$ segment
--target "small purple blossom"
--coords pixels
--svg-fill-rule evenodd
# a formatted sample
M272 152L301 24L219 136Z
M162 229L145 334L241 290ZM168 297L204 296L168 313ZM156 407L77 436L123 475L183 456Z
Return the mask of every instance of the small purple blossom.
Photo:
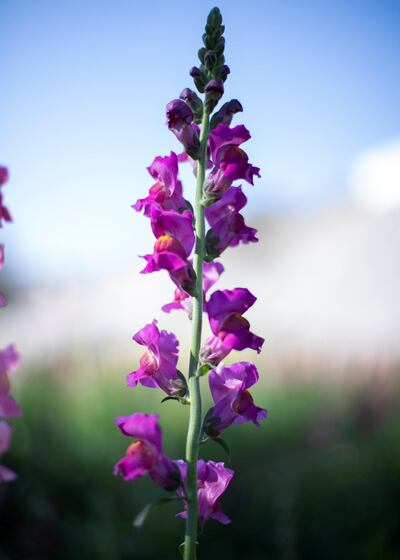
M251 165L248 161L248 156L239 146L251 138L250 133L243 124L232 128L220 123L210 134L209 144L211 153L212 162L214 166L211 172L206 179L204 189L206 195L212 200L218 199L232 184L236 180L243 179L250 184L254 183L254 176L259 176L260 169Z
M221 364L209 373L209 384L214 403L214 407L210 409L207 415L204 429L206 433L212 437L215 437L232 424L252 421L258 428L260 426L259 422L267 418L267 411L256 406L251 395L248 390L252 386L258 381L259 377L257 369L253 364L246 362L239 362L228 366Z
M259 353L264 342L263 338L257 336L250 331L250 323L242 316L254 303L256 299L247 288L236 288L233 290L219 290L213 293L207 305L207 311L212 331L214 335L207 340L202 350L202 361L211 363L216 365L232 350L242 350L246 348L250 348L255 350Z
M137 211L143 210L145 216L150 216L152 208L156 205L165 210L172 210L179 211L188 207L188 202L183 198L182 191L182 185L178 178L178 158L176 154L171 151L170 155L165 157L157 156L153 161L151 165L147 168L150 174L156 181L150 189L147 198L139 199L132 207Z
M181 142L189 156L197 160L200 143L198 129L193 123L194 115L190 107L181 99L175 99L168 103L166 108L167 124L168 128L174 133L177 139Z
M247 204L247 199L240 187L231 187L224 193L220 199L210 206L206 208L205 212L207 220L211 227L206 236L206 246L208 258L212 259L218 257L228 247L234 247L241 243L246 244L259 241L256 236L257 230L246 226L243 216L238 212Z
M177 372L178 352L179 343L175 335L164 330L159 330L157 326L157 321L153 319L153 322L147 325L140 330L133 336L133 340L139 344L146 347L146 351L140 359L140 368L127 375L127 385L134 388L140 382L143 386L155 388L159 387L169 395L176 395L183 396L186 392L186 385L183 377Z
M11 222L12 218L8 208L3 205L3 196L1 188L4 184L8 182L9 177L9 173L7 168L3 166L0 166L0 227L1 229L3 220L7 222Z
M205 262L203 265L203 286L204 308L205 310L207 305L206 296L211 288L218 280L224 269L223 265L218 262ZM189 316L191 316L192 310L192 301L190 295L186 292L177 288L174 293L174 300L170 303L166 304L161 308L164 312L168 313L172 310L182 309L187 312Z
M16 417L22 414L21 408L10 394L10 384L8 376L13 373L20 363L20 357L15 349L14 345L10 345L3 350L0 350L0 417Z
M220 462L209 461L199 460L197 463L198 499L198 511L200 524L203 525L210 518L215 520L223 524L227 524L231 522L230 518L223 513L220 506L219 499L227 488L234 475L234 470L225 467L224 463ZM186 482L187 464L183 461L175 461L181 472L182 479ZM186 519L187 515L186 503L185 510L177 516ZM179 488L177 492L180 497L184 495L183 489Z
M5 421L0 421L0 457L9 449L11 440L12 429ZM16 479L16 474L11 470L3 465L0 464L0 484L3 482L9 482Z
M133 437L136 441L129 446L124 457L116 463L113 474L122 476L125 480L130 482L135 480L148 474L156 484L167 490L172 491L177 489L181 482L180 473L174 462L162 453L162 434L161 429L158 423L158 415L152 414L136 413L130 416L121 416L116 419L116 423L123 434L129 437Z

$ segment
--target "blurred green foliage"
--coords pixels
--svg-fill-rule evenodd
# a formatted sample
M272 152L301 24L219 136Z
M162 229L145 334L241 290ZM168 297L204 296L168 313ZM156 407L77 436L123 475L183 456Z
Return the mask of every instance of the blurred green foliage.
M209 520L201 537L200 559L265 560L326 560L344 558L355 560L397 560L400 556L399 504L400 500L400 411L396 409L397 392L394 388L382 390L377 387L340 388L315 384L288 384L270 389L260 387L256 396L257 404L269 407L270 418L260 429L245 425L231 428L225 436L232 450L231 466L237 473L223 500L223 509L234 521L225 527ZM141 411L160 412L166 451L173 458L182 457L188 408L169 401L160 405L160 392L143 389L127 390L115 365L102 372L96 366L88 374L84 363L72 366L59 364L56 373L38 369L28 374L21 385L19 399L26 411L23 419L16 420L13 447L2 461L17 471L19 478L15 483L0 486L0 560L92 559L101 560L170 560L180 558L177 548L183 537L184 523L175 517L180 504L172 504L152 513L140 533L132 528L133 517L149 502L163 493L146 478L131 485L112 475L113 465L129 444L114 425L114 416ZM225 460L222 450L212 442L203 446L204 457Z

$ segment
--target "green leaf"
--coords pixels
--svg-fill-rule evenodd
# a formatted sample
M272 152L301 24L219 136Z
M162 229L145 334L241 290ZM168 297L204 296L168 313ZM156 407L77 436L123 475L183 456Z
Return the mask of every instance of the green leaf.
M146 505L133 520L133 528L140 530L143 526L148 517L151 512L168 503L172 501L182 500L184 497L176 496L167 496L157 499L157 500Z

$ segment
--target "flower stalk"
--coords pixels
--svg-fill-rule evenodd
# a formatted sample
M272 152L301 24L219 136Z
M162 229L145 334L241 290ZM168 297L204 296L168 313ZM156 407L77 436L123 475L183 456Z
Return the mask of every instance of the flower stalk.
M190 410L188 431L186 445L188 508L188 514L186 523L184 556L184 560L194 560L196 556L196 549L198 517L197 482L197 464L201 434L202 415L201 403L200 379L197 374L199 362L199 356L201 344L203 309L203 266L205 255L205 223L204 208L201 203L205 179L205 173L207 162L207 146L209 126L209 114L204 110L202 121L199 156L197 167L197 174L195 208L195 227L196 241L193 265L196 275L196 287L195 294L192 299L193 304L192 319L192 340L189 365L188 384L190 400Z

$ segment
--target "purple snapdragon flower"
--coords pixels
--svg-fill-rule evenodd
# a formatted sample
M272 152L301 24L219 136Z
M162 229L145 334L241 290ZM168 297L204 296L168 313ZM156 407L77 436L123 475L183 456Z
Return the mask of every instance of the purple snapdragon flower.
M203 293L204 301L203 306L205 310L207 306L206 295L211 288L218 280L224 269L223 265L218 262L203 262ZM188 313L189 317L191 317L192 309L192 300L189 294L183 290L176 288L174 294L174 299L171 303L165 304L161 309L168 314L171 310L182 309Z
M227 524L231 522L230 518L222 512L219 499L226 489L233 477L234 473L232 469L226 468L222 462L217 463L213 461L198 460L197 464L198 498L198 511L200 524L203 525L207 519L211 518L223 524ZM186 483L186 478L187 466L185 461L175 461L180 470L183 481ZM187 519L187 510L185 504L185 510L177 516ZM179 496L184 496L183 488L179 488L177 492Z
M156 204L165 210L172 210L179 211L188 207L188 202L183 198L182 191L182 184L178 178L178 158L176 154L171 151L170 155L165 157L157 156L149 167L147 168L150 174L156 181L150 189L147 197L142 199L137 200L133 207L137 211L143 210L145 216L150 216L152 207Z
M264 342L263 338L257 336L250 331L250 323L242 316L254 303L256 299L247 288L236 288L232 290L217 291L212 294L207 305L207 311L210 323L211 329L214 335L207 340L202 348L201 355L202 362L207 362L216 365L232 350L242 350L246 348L250 348L255 350L259 353Z
M200 145L199 134L199 128L193 123L194 117L192 109L181 99L174 99L166 105L167 126L175 135L177 139L181 142L185 150L190 157L194 159L198 159L198 153Z
M247 154L239 146L251 138L250 134L244 125L239 125L232 128L223 124L219 124L210 134L209 143L213 168L205 181L204 189L206 201L208 197L211 202L218 199L232 184L236 180L243 179L250 184L254 184L254 176L260 176L258 167L255 167L249 163Z
M9 449L11 440L12 429L5 421L0 421L0 457ZM0 464L0 483L15 480L16 474L11 470L3 465Z
M8 182L9 177L9 173L7 168L3 166L0 166L0 227L2 227L3 220L7 222L11 222L12 218L10 213L8 209L3 204L3 197L1 188L4 184Z
M134 388L139 382L144 386L153 388L159 387L169 395L184 396L186 392L186 383L183 377L176 368L178 360L178 350L179 344L177 339L173 333L158 329L156 319L152 323L148 324L140 330L133 336L133 340L139 344L146 347L146 351L140 359L140 368L127 375L127 385Z
M124 457L116 463L114 470L114 475L120 475L127 481L133 481L148 474L156 484L167 490L172 491L176 490L181 483L181 479L179 470L174 462L162 453L162 434L161 429L158 423L158 415L152 414L136 413L130 416L123 416L116 418L116 424L124 435L134 438L136 441L129 446Z
M164 210L158 206L153 206L150 213L152 230L157 240L154 246L153 254L148 254L143 257L147 262L146 266L141 272L145 274L161 270L167 270L174 283L181 289L191 294L193 292L195 281L195 275L192 264L188 257L190 256L194 245L193 217L191 211L186 211L179 213L172 210Z
M207 220L211 227L206 236L206 242L207 258L211 260L219 256L228 247L235 247L240 243L247 244L251 242L259 242L256 236L257 230L246 225L243 216L238 212L247 204L247 199L240 187L231 187L224 193L220 199L210 206L206 208L205 213Z
M215 437L232 424L235 423L253 422L258 428L260 426L259 422L267 418L267 411L256 406L251 395L248 390L252 386L258 381L259 377L257 369L253 364L246 362L240 362L227 366L221 364L209 373L209 383L210 389L215 406L208 411L204 425L205 432L212 437Z
M8 376L13 373L20 363L20 356L15 349L14 345L10 345L3 350L0 350L0 417L16 417L22 415L22 410L15 400L10 394L10 384Z

